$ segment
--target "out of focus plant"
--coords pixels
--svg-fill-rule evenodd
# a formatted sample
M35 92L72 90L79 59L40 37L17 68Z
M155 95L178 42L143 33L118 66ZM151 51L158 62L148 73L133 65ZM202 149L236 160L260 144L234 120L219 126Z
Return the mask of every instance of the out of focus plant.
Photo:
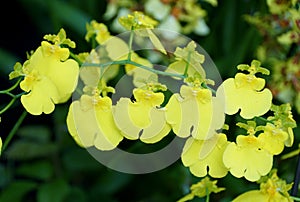
M270 70L273 75L270 79L268 86L272 91L274 96L279 100L283 102L290 102L297 110L300 114L300 45L300 3L298 0L286 1L266 0L269 12L267 13L260 13L259 11L252 15L246 15L245 18L248 22L257 28L262 37L262 42L257 51L257 57L262 63L271 67Z

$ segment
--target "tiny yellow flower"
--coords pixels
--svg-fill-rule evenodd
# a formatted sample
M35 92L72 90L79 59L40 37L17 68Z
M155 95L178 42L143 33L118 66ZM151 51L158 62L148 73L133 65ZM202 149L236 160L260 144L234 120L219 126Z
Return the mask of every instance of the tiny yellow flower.
M232 175L239 178L244 176L247 180L252 181L256 181L260 179L260 177L265 175L271 171L273 163L273 156L267 151L263 149L261 143L257 137L250 135L248 136L238 135L236 139L236 143L230 143L224 152L223 159L224 164L229 170Z
M164 100L164 96L161 92L156 93L150 90L140 89L134 89L133 94L136 101L132 102L129 98L121 98L117 103L113 111L114 119L117 126L125 137L132 140L140 139L142 141L146 143L154 143L159 141L168 134L171 129L169 125L166 123L165 116L165 108L157 108L162 104Z
M246 119L250 119L256 116L260 116L266 113L270 109L272 102L272 92L268 89L263 89L265 84L265 80L261 78L257 78L254 74L249 74L237 73L234 79L232 78L226 79L217 90L217 96L225 96L225 112L230 115L237 113L240 108L240 115Z
M65 102L69 99L77 84L79 69L78 63L74 60L70 59L63 61L61 60L67 58L65 49L61 50L55 45L50 45L46 42L41 45L24 64L22 71L25 76L24 80L20 84L21 89L29 93L21 96L21 101L26 110L33 115L38 115L44 112L44 113L48 114L52 112L57 104ZM51 47L53 48L53 52L51 52Z
M85 37L85 38L88 42L94 35L96 40L98 44L102 44L110 38L111 36L106 25L102 23L98 23L97 21L93 20L89 23L91 24L86 24L87 33Z
M119 144L123 137L117 127L115 126L112 114L112 100L108 97L102 97L95 95L91 96L87 95L82 95L80 100L75 101L70 105L69 110L67 117L67 123L68 129L71 135L77 143L79 145L83 147L89 147L94 146L100 150L112 150Z
M148 16L143 13L138 11L135 11L131 14L126 15L128 16L121 17L119 18L119 22L122 26L128 30L135 29L133 30L140 29L153 29L158 23L157 21Z
M225 119L225 115L222 109L222 104L216 97L212 97L212 94L210 90L197 87L193 87L185 85L181 85L180 94L176 93L172 95L167 104L166 107L167 108L166 115L167 122L171 125L173 131L177 136L182 137L187 137L191 135L196 139L203 140L208 139L214 135L216 130L221 128L223 126Z
M225 177L228 171L223 162L223 154L226 148L229 143L225 134L217 134L210 139L206 140L197 140L191 137L186 141L181 158L184 165L185 166L190 168L191 173L198 177L205 177L208 173L211 177L220 178Z
M201 64L204 63L205 57L204 55L199 53L196 49L196 43L192 40L187 46L183 48L177 47L174 53L176 61L170 64L167 69L166 72L178 73L183 75L185 72L186 67L188 66L188 71L186 72L188 76L194 76L195 73L198 73L202 79L206 79L206 74Z
M188 194L182 198L177 201L178 202L185 202L193 199L195 196L201 198L207 196L207 197L212 193L217 193L222 191L226 189L222 187L219 187L215 184L217 184L217 180L212 181L209 177L205 177L199 182L195 184L191 185L190 189L191 193Z

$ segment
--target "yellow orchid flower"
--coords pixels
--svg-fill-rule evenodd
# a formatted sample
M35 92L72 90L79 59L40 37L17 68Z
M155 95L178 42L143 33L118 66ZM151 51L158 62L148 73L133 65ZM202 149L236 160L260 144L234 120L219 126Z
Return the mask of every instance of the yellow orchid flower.
M221 128L223 125L225 120L225 116L224 112L222 108L222 104L218 98L212 96L212 94L210 90L197 87L193 87L185 85L181 85L180 94L176 93L172 95L167 104L166 107L167 108L166 115L167 122L171 125L173 132L178 136L183 138L187 137L191 135L196 139L203 140L211 138L215 134L216 130Z
M272 92L268 89L263 89L265 84L265 80L261 78L257 78L255 75L249 74L237 73L234 79L232 78L226 79L217 90L217 96L221 96L225 97L225 112L230 115L237 113L240 108L240 115L246 119L250 119L256 116L260 116L266 113L270 109L272 102Z
M95 95L91 96L87 95L82 95L80 100L75 101L70 105L69 110L67 117L67 123L68 129L71 135L78 144L83 147L89 147L94 146L100 150L111 150L115 148L119 144L123 137L118 129L114 123L112 112L112 100L108 97L102 97Z
M169 133L171 129L169 125L166 123L165 116L165 108L157 108L162 104L164 100L164 96L161 92L156 93L150 90L140 89L134 89L133 94L136 101L132 102L129 98L121 98L117 103L113 111L114 119L117 126L124 136L129 139L134 140L139 139L146 143L154 143L159 141Z
M263 149L261 143L258 138L252 135L246 136L238 135L236 139L236 143L233 142L229 144L224 152L223 159L224 164L229 170L232 175L239 178L244 176L247 180L252 181L256 181L260 179L260 177L265 175L269 173L272 168L273 162L273 156L267 151Z
M22 71L25 76L24 80L20 84L21 89L29 93L21 96L21 101L26 110L33 115L38 115L44 112L44 113L48 114L52 112L57 104L65 102L69 99L77 84L79 69L78 63L74 60L70 59L63 61L61 60L67 58L69 54L66 49L61 49L56 45L51 45L47 42L42 42L42 46L37 49L24 64Z
M211 177L220 178L225 177L228 171L223 162L223 154L226 148L229 143L225 134L215 134L211 139L205 140L197 140L191 137L186 141L182 154L181 158L184 165L185 166L190 168L191 173L198 177L205 177L208 173Z
M85 37L86 41L90 41L90 40L95 34L95 40L96 40L98 44L102 44L110 38L111 36L106 25L102 23L98 23L97 21L93 20L91 22L86 24L86 26L87 32Z

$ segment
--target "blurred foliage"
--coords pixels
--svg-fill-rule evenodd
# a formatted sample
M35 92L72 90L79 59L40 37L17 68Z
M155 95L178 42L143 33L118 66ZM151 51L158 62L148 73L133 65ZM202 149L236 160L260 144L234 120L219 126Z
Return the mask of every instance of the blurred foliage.
M86 150L78 147L70 136L67 131L65 120L68 103L57 106L53 116L42 115L38 117L27 116L12 144L8 148L1 157L0 166L0 202L7 202L29 201L48 202L73 201L71 202L102 201L108 202L125 201L176 201L189 192L190 185L200 180L192 176L180 161L165 169L151 174L133 175L116 172L105 167L92 158ZM61 26L67 31L68 37L76 41L77 46L74 52L87 51L89 46L84 40L86 23L94 19L100 22L111 23L103 18L106 8L107 2L103 0L13 0L6 2L1 13L0 61L1 89L5 89L11 85L7 74L12 71L15 62L26 60L26 53L38 46L44 35L50 33L57 33ZM236 65L242 63L249 63L255 56L255 51L263 39L256 29L245 21L242 16L246 14L252 14L256 11L267 12L267 7L263 1L238 0L240 1L219 1L217 7L203 6L207 13L207 24L210 28L210 33L206 36L198 36L192 33L187 35L198 43L205 49L217 66L223 79L236 74ZM230 187L225 191L211 196L211 201L229 201L241 193L256 188L260 185L241 179L237 179L228 174L225 178L218 180L218 187ZM274 167L278 167L278 174L289 182L293 181L297 158L295 157L283 161L275 157ZM5 138L13 126L22 109L20 105L15 104L12 109L1 117L1 137ZM294 129L295 137L295 142L299 142L300 128ZM293 148L286 149L285 154L297 148L296 144ZM228 125L239 120L227 120ZM6 98L1 98L1 103L7 102ZM298 114L295 119L298 123L300 119ZM203 201L196 198L192 201Z

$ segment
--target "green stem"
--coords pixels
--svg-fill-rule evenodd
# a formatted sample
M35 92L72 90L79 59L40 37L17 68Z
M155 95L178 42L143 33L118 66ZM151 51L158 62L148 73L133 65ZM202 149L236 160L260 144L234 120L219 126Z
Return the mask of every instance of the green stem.
M206 83L202 83L202 86L205 88L210 90L210 92L211 90L213 94L216 95L216 91L208 86Z
M17 95L15 95L11 94L11 95L13 98L0 112L0 114L4 113L5 111L9 109L18 98L26 92L22 92L24 93L21 93Z
M20 79L11 87L5 90L0 91L0 94L7 94L11 96L9 93L11 91L15 89L19 84L22 78L18 78Z
M187 62L186 65L184 73L185 76L187 76L189 66L191 54L191 52L188 52Z
M132 47L134 34L134 30L133 25L131 28L129 42L128 43L129 49L128 58L126 58L130 61L131 61Z
M209 202L210 198L210 194L209 193L208 188L206 188L206 202Z
M74 59L79 63L79 65L80 67L83 63L79 58L78 56L71 52L70 51L70 56Z
M5 94L10 96L14 98L16 96L8 91L0 91L0 94Z
M263 117L257 117L256 115L255 119L258 119L265 122L269 123L273 123L273 122Z
M295 201L300 201L300 198L299 197L291 196L289 197Z
M143 65L130 60L121 60L117 61L114 61L106 63L99 64L91 63L84 63L83 66L93 66L100 67L102 68L107 66L119 64L117 65L123 65L130 64L135 66L146 70L154 73L166 76L177 77L183 79L187 76L179 74L178 74L166 72L160 71Z
M10 108L17 98L13 98L0 112L1 115L3 113Z
M9 143L16 133L21 124L25 118L27 114L27 111L24 111L21 115L12 129L5 140L4 145L3 143L2 151L4 151L8 145Z

